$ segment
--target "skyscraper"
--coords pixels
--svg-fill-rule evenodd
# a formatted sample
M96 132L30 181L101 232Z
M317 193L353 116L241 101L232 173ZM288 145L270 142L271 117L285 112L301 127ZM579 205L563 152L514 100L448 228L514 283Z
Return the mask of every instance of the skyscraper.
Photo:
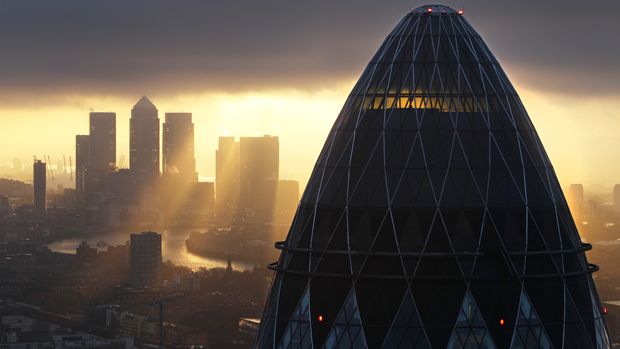
M130 169L138 180L152 180L158 177L160 169L159 130L160 123L158 116L158 111L154 104L144 95L134 106L131 112L130 125Z
M216 151L216 210L218 217L230 217L238 207L239 202L240 151L239 142L235 141L235 137L220 137L218 147Z
M279 176L279 142L278 137L266 135L262 137L240 137L240 207L259 213L264 213L268 214L272 213L275 207L275 200Z
M75 187L79 198L83 199L86 192L86 178L88 166L89 159L90 143L90 135L76 135L76 153L75 157L76 161L75 166L75 178L76 182Z
M362 348L610 348L600 303L591 275L598 268L588 262L584 252L592 247L580 239L553 168L520 99L495 57L461 12L445 6L433 5L417 8L406 15L389 34L351 92L321 151L286 240L275 245L283 251L278 261L269 267L276 271L255 344L259 348L293 347Z
M573 215L580 215L583 213L585 206L583 184L571 184L568 189L566 197L567 201L570 206L572 210Z
M107 175L115 169L116 157L116 114L109 112L90 112L90 133L88 159L86 177L86 188L87 192L101 192L105 191L106 181Z
M35 209L42 212L46 211L46 177L47 171L46 164L40 160L35 160L33 167L33 204Z
M185 179L193 181L197 181L194 150L194 126L191 113L165 113L165 122L163 125L163 170L164 174L176 174Z
M160 277L162 257L161 235L154 232L142 232L144 233L130 235L130 276L132 284L137 287L152 286L156 285Z
M613 206L615 210L620 210L620 184L615 184L613 188L612 196L613 198Z
M299 181L293 180L279 180L277 189L275 209L277 217L281 222L289 223L296 210L299 199Z

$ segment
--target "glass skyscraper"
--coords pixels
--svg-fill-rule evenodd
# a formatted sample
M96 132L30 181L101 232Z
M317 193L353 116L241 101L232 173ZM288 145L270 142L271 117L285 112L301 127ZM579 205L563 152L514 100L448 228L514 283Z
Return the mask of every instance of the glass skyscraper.
M159 176L160 166L160 146L159 139L160 133L158 111L154 104L144 95L132 108L130 122L130 168L136 179L142 180L151 181Z
M442 5L422 6L407 14L387 37L353 89L335 123L320 154L286 240L275 245L283 251L278 261L270 266L275 275L255 345L260 348L379 348L610 348L601 306L591 275L597 268L586 260L585 251L592 247L581 241L548 156L516 92L495 57L461 12Z

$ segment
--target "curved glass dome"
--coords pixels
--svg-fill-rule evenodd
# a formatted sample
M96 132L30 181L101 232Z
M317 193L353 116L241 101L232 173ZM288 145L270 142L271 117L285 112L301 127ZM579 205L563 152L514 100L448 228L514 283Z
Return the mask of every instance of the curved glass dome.
M399 22L371 60L347 100L332 129L319 156L286 240L275 245L283 251L278 261L270 266L276 273L255 344L259 348L317 347L490 348L606 348L610 346L591 274L597 267L588 263L584 252L591 247L580 239L555 174L539 138L517 94L495 57L459 11L435 4L414 9Z

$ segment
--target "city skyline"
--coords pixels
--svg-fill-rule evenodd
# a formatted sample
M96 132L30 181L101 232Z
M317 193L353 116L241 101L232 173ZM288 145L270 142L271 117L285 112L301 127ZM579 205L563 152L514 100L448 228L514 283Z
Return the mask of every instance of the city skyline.
M0 303L0 348L42 347L243 349L248 348L620 348L620 341L620 105L619 2L606 0L523 1L463 0L429 3L406 0L225 1L115 0L0 0Z
M217 5L213 10L197 5L192 16L184 6L166 17L159 14L167 6L159 1L147 10L136 28L146 28L148 21L186 24L174 27L182 34L187 34L188 42L173 43L167 36L154 37L136 30L122 40L116 40L103 24L115 4L99 5L100 15L91 12L87 5L73 4L72 10L83 16L67 25L81 27L87 19L93 23L92 35L107 44L92 50L105 56L107 52L126 52L131 55L159 54L165 60L157 70L150 60L136 62L129 60L113 71L112 60L88 60L86 54L61 49L86 42L91 37L74 34L63 37L64 27L54 20L67 16L67 7L45 7L50 42L58 46L53 58L83 59L91 72L86 80L73 68L61 67L66 76L58 76L49 68L33 67L30 61L10 65L25 50L14 43L22 39L48 48L34 29L19 31L19 35L6 40L9 54L2 59L14 72L0 82L1 97L0 118L5 130L0 145L16 153L0 153L0 164L9 164L14 156L29 160L34 155L50 154L55 160L72 153L73 136L88 130L88 111L112 111L117 113L117 161L122 154L129 159L128 120L131 107L142 94L148 95L162 112L184 111L194 113L197 169L200 175L213 177L215 173L213 157L219 135L243 136L278 135L282 144L282 175L305 183L312 168L323 139L329 131L331 116L337 112L366 60L372 53L372 45L379 43L381 30L396 22L399 14L415 5L409 1L394 1L378 10L369 2L361 1L352 11L324 2L300 5L292 11L306 15L301 23L292 23L288 17L274 19L278 24L290 26L290 33L276 33L262 21L290 10L269 2L266 11L253 5L243 5L265 16L239 17L239 30L214 33L217 18L199 34L191 34L189 28L200 25L198 17L212 18L214 13L229 14L236 6ZM579 2L565 2L560 6L530 2L500 5L489 1L473 1L466 4L448 3L457 8L464 5L466 13L477 22L476 27L488 40L517 88L555 165L562 186L572 183L598 184L610 187L620 180L620 159L613 150L620 139L613 130L620 127L616 111L620 108L614 61L619 55L610 35L618 29L611 16L619 5L601 1L590 4L596 11L585 10ZM8 2L3 4L3 15L10 13L16 18L37 12L26 5ZM131 15L138 8L120 5L119 31L128 28ZM358 29L355 21L370 14L375 18L361 33L369 40L354 37L351 32ZM238 41L250 26L258 28L251 34L272 49L258 49L248 40ZM47 143L44 149L19 133L28 128ZM199 46L201 61L192 60L191 42L215 48L207 52ZM8 18L2 21L10 33L15 33L22 25ZM43 79L53 78L57 84L52 88L42 81L33 82L33 72ZM509 34L504 40L493 29L501 23ZM553 30L542 30L548 23L547 16L552 10L554 15ZM191 67L195 76L187 75L187 68L175 62L175 58ZM25 103L30 92L37 92L37 101ZM142 39L147 45L143 52L134 48ZM97 71L113 72L116 80ZM121 74L125 71L133 72L131 80ZM253 54L244 58L237 54L244 51ZM163 80L171 74L177 76L167 83ZM312 52L311 57L303 58L301 52ZM322 16L327 7L334 14ZM342 29L329 32L337 23ZM221 40L235 44L217 45ZM585 59L585 52L593 56L592 60ZM351 53L340 58L338 52ZM318 31L317 23L326 27ZM307 42L308 48L296 41Z

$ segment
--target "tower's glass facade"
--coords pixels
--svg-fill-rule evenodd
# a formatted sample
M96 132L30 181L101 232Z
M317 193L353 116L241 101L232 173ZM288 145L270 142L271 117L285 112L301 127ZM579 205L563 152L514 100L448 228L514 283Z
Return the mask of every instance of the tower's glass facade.
M601 308L591 274L597 267L588 263L584 252L591 247L581 242L555 174L539 138L515 90L486 44L462 15L447 6L423 6L406 15L386 39L354 87L330 133L311 176L286 241L276 245L283 251L278 262L271 265L275 275L255 345L261 348L354 347L455 348L610 348Z

